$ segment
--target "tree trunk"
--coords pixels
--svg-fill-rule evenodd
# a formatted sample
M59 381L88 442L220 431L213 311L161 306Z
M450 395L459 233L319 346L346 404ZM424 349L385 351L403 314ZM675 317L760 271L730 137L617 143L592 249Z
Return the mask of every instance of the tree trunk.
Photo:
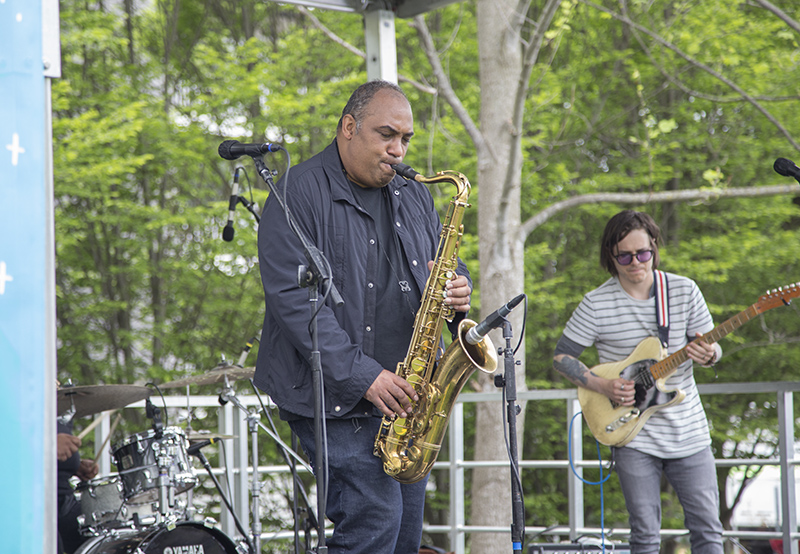
M480 128L487 147L479 150L478 169L479 196L478 209L478 234L481 238L480 265L481 316L484 317L523 291L523 242L519 240L521 167L508 168L510 163L520 166L518 130L513 128L515 95L522 71L522 48L517 23L508 24L518 3L514 0L478 0L477 7L481 100ZM510 470L503 467L472 470L472 504L469 524L481 526L511 526ZM475 456L477 460L508 460L503 430L503 415L506 407L500 403L478 403L476 414L476 435ZM508 549L510 540L507 533L475 533L469 537L471 554L494 554ZM518 308L509 316L514 334L512 348L521 336L522 308ZM491 376L482 375L477 380L484 392L498 391ZM517 368L517 389L523 391L525 384L524 365ZM491 335L496 347L504 347L502 334L497 330ZM522 415L517 418L518 437L522 435ZM503 195L504 185L510 185L510 194ZM503 373L503 363L501 358L498 372ZM511 176L512 182L506 183L507 176ZM519 361L524 363L524 355Z

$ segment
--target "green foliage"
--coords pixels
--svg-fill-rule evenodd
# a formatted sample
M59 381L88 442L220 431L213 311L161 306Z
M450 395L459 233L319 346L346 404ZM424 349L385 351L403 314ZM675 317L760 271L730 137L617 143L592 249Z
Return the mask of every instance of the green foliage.
M53 81L59 376L82 384L163 382L206 371L225 358L233 361L260 326L264 310L257 259L255 219L239 206L233 243L220 241L234 167L243 168L244 195L262 207L268 192L250 164L219 160L216 147L224 139L282 142L296 165L331 142L341 110L351 90L366 78L364 60L337 45L294 7L251 0L235 3L161 2L125 12L123 7L65 0L61 2L63 78ZM792 152L785 131L797 130L798 36L770 12L749 5L714 2L686 3L629 1L627 16L672 44L673 49L585 4L564 1L548 32L530 82L521 134L523 156L520 212L523 221L558 201L582 194L747 187L781 183L771 170L772 160ZM746 308L765 290L800 280L800 203L778 195L772 198L720 199L707 203L630 206L653 214L664 231L663 268L697 280L718 323ZM559 212L525 238L525 290L528 296L525 354L529 388L564 388L571 386L551 370L552 351L565 322L583 294L608 278L598 263L598 239L608 218L626 205L600 203ZM721 341L726 354L718 368L720 381L742 382L798 379L800 323L796 307L765 313ZM478 159L466 131L443 99L404 85L415 111L415 135L406 162L427 175L448 168L467 174L475 188L503 183L475 183ZM470 116L478 122L481 109L475 2L460 2L425 16L453 87ZM768 398L706 397L716 453L742 457L754 440L770 448L776 410ZM566 458L563 404L546 402L528 404L522 458ZM525 471L527 524L544 525L566 521L566 482L563 471ZM413 27L397 20L399 73L416 81L436 84ZM365 49L360 15L312 10L325 27L356 48ZM477 208L466 213L462 253L478 285ZM626 517L615 478L605 484L605 525L624 526ZM759 108L677 51L724 75L771 113L771 122ZM588 525L601 523L599 493L585 494ZM444 517L445 499L432 493L430 517ZM288 161L279 155L265 157L271 169L283 173ZM453 191L434 190L438 208L444 209ZM680 526L673 503L667 502L664 517ZM594 443L586 436L584 459L597 458ZM529 22L538 20L543 2L531 2ZM782 9L797 19L798 7L783 1ZM279 460L277 451L265 451L265 464ZM141 432L132 416L124 432ZM713 373L702 371L697 381L712 382ZM438 491L444 490L446 476L436 476ZM472 307L480 307L480 291L474 291ZM586 469L587 480L599 477L598 470ZM257 343L246 362L254 364Z

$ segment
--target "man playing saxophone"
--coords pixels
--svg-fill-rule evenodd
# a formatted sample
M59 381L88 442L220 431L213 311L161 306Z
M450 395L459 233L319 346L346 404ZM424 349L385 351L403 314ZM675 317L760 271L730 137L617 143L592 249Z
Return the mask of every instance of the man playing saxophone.
M291 169L285 202L305 235L329 260L334 284L345 301L341 307L326 301L318 313L318 339L324 385L329 474L326 516L334 523L334 535L327 540L328 552L416 554L420 548L426 478L412 484L402 484L384 473L382 461L373 455L374 441L384 415L406 418L418 397L413 386L394 371L407 352L428 274L436 256L441 223L430 192L424 185L397 176L392 166L402 162L414 132L411 106L399 86L383 81L370 81L355 90L344 108L332 143L317 155ZM267 307L254 382L270 395L293 430L310 460L315 462L314 409L309 323L311 316L308 291L297 284L297 267L305 262L303 247L290 229L282 209L272 195L266 202L259 229L259 260ZM456 276L447 282L445 302L454 308L456 315L448 325L453 333L470 308L471 281L465 265L459 260Z

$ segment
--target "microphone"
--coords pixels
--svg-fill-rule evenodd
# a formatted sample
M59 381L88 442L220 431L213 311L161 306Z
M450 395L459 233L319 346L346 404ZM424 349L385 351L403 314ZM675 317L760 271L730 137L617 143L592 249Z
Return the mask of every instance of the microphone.
M412 180L417 180L416 177L420 175L420 174L406 164L399 163L391 166L396 172L399 175L407 179Z
M773 167L776 172L782 176L793 177L800 182L800 168L791 161L785 158L778 158L774 163Z
M466 342L472 345L476 345L492 330L500 326L503 322L506 316L521 302L525 295L521 294L516 297L490 315L477 325L469 329L465 337Z
M187 455L197 455L201 449L209 445L213 444L218 441L212 438L210 439L205 439L190 445L187 449Z
M238 201L239 177L239 168L237 167L234 173L234 178L232 188L232 193L230 197L228 211L228 220L223 230L222 236L223 240L229 242L233 240L235 231L233 225L234 214Z
M251 350L254 343L260 339L261 330L258 335L250 339L246 344L243 350L237 363L238 366L243 367L248 355Z
M242 156L247 155L253 157L261 156L268 152L277 152L283 148L278 145L270 143L256 144L241 143L235 140L226 140L219 145L218 152L221 157L228 160L235 160Z

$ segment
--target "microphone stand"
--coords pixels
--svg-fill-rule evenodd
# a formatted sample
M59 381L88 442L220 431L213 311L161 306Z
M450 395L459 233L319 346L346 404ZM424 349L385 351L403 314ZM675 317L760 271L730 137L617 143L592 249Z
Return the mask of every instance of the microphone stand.
M519 473L516 418L521 408L516 404L517 396L515 374L515 367L517 363L514 359L514 352L511 346L511 340L513 336L512 329L510 322L504 319L502 324L503 336L505 340L505 346L503 350L504 360L504 375L495 375L495 385L499 388L504 388L506 403L506 415L508 420L509 450L511 481L512 518L511 530L512 548L513 552L521 552L525 532L524 511L524 505L522 495L521 477Z
M325 438L324 395L324 388L318 339L317 318L313 316L309 326L312 342L311 356L310 356L315 404L314 409L315 432L317 496L318 512L318 537L317 554L327 554L324 520L327 492L327 450ZM335 305L341 306L344 302L337 290L328 271L330 266L322 254L304 235L294 221L282 197L273 183L271 172L260 157L253 156L257 171L276 198L289 220L289 226L303 245L305 256L308 262L307 266L302 265L298 266L298 286L309 288L309 299L311 303L311 313L316 315L317 293L318 286L322 283L326 284Z

